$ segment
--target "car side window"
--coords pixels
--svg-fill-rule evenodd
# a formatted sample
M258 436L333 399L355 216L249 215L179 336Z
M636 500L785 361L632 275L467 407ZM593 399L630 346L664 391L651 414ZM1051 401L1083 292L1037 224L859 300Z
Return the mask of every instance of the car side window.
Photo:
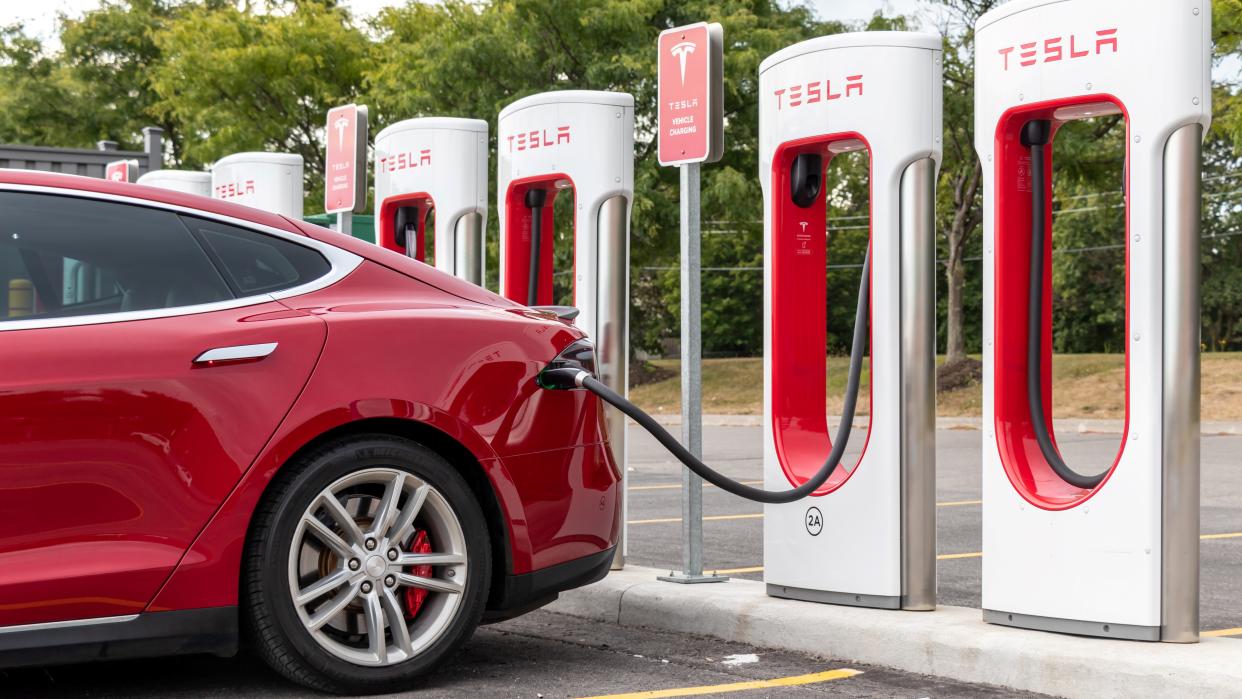
M236 294L243 296L276 292L308 283L329 273L331 265L320 253L308 247L273 236L218 222L184 215L185 224L201 239L220 267Z
M90 315L173 308L229 300L234 296L200 245L181 224L176 213L133 205L69 196L0 191L0 322Z

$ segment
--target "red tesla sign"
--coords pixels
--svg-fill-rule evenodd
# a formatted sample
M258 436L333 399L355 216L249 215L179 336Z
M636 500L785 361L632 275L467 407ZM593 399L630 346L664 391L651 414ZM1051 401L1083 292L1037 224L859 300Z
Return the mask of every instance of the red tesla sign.
M366 176L365 172L367 133L367 108L351 104L331 109L328 113L326 129L327 147L326 152L324 201L325 211L331 213L354 211L365 204L365 192Z
M119 182L133 182L136 177L138 166L137 160L119 160L107 163L105 171L105 178L110 181Z
M698 23L661 32L658 42L658 160L663 166L718 160L722 153L722 31L719 24Z

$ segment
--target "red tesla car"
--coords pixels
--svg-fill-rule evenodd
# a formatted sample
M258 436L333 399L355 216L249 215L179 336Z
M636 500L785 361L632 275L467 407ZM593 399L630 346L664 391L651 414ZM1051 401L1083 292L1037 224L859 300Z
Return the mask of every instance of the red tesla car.
M232 654L242 633L275 670L304 685L331 691L370 692L400 688L462 644L479 623L513 617L606 574L620 530L619 474L607 444L601 404L587 392L539 390L536 374L551 362L593 363L584 334L551 313L526 308L397 254L303 222L187 194L65 175L0 170L0 666L198 652Z

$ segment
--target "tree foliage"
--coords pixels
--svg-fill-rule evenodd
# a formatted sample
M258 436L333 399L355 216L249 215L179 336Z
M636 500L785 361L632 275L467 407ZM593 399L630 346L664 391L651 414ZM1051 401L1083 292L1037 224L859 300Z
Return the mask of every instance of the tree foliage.
M0 142L86 147L103 138L137 149L143 125L162 126L171 145L168 164L194 168L241 149L297 152L305 158L307 209L319 210L322 189L323 125L327 108L351 101L370 105L374 132L401 119L434 115L477 117L490 121L494 165L496 116L505 105L528 94L561 88L631 92L636 104L635 194L631 227L633 341L653 352L678 335L678 171L657 166L654 150L656 37L662 29L699 20L718 21L725 27L726 154L720 163L703 168L704 345L709 354L758 354L762 349L762 207L757 175L758 69L761 60L782 47L817 36L855 29L904 29L909 21L881 13L855 26L821 22L804 5L776 0L454 0L435 3L412 2L385 10L364 25L335 0L101 0L97 8L60 22L58 49L52 51L20 26L0 27ZM1054 342L1058 351L1114 351L1123 347L1124 249L1121 183L1124 125L1115 119L1065 128L1058 139L1054 206ZM922 5L926 16L944 37L944 154L938 184L940 345L953 359L981 350L981 167L973 148L973 22L1000 0L946 0ZM1210 350L1242 347L1242 190L1234 174L1242 161L1242 111L1234 79L1215 85L1213 126L1205 144L1204 341ZM858 274L867 239L868 183L865 156L834 160L830 170L828 305L824 310L831 351L844 351L849 342ZM1217 71L1236 65L1242 45L1242 0L1216 0L1213 10ZM555 245L559 270L571 268L567 227ZM497 216L490 216L490 270L495 270ZM559 294L568 294L568 275L556 278Z

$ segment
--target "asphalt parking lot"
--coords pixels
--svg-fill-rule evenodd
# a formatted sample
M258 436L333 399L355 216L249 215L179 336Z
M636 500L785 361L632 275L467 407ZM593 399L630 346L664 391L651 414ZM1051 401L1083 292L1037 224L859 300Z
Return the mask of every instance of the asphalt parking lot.
M1025 697L1036 695L790 653L768 651L737 644L686 635L596 624L542 610L512 621L480 629L459 657L428 678L421 688L399 695L454 698L495 697L533 698L586 697L618 699L651 695L643 693L662 690L685 690L668 696L689 696L721 693L733 697ZM250 699L323 696L295 687L268 670L257 658L244 653L235 658L192 657L0 671L0 696L39 698L48 697L133 698L153 697Z
M1202 492L1201 519L1201 627L1205 632L1242 638L1242 469L1238 469L1242 436L1204 436L1201 443ZM971 429L937 431L937 472L938 600L942 604L979 608L981 593L980 431ZM641 428L630 426L629 561L639 565L671 569L681 569L680 468ZM704 490L704 566L734 577L762 578L762 506L735 497L708 486ZM762 478L762 438L759 426L704 426L705 461L735 479L754 482ZM1087 471L1093 466L1103 469L1111 463L1118 448L1119 434L1057 433L1068 461ZM860 440L852 440L847 453L856 454ZM669 428L677 436L679 427Z
M630 697L681 689L658 696L687 696L722 693L726 696L974 697L1027 696L1015 692L792 653L777 652L682 634L609 626L542 611L480 630L460 656L405 696L458 697ZM313 696L270 672L258 659L244 652L235 658L190 657L0 671L0 697L290 697ZM1203 630L1242 639L1242 473L1234 466L1242 437L1203 437L1203 517L1201 612ZM979 431L943 429L937 433L938 489L939 600L943 604L978 607L980 595ZM669 569L680 568L680 469L645 432L630 426L630 563ZM762 574L762 507L710 488L705 488L705 562L731 576L758 579ZM706 461L738 480L758 481L761 470L761 429L751 426L706 426ZM1075 465L1108 464L1117 448L1117 434L1062 434L1057 439Z

